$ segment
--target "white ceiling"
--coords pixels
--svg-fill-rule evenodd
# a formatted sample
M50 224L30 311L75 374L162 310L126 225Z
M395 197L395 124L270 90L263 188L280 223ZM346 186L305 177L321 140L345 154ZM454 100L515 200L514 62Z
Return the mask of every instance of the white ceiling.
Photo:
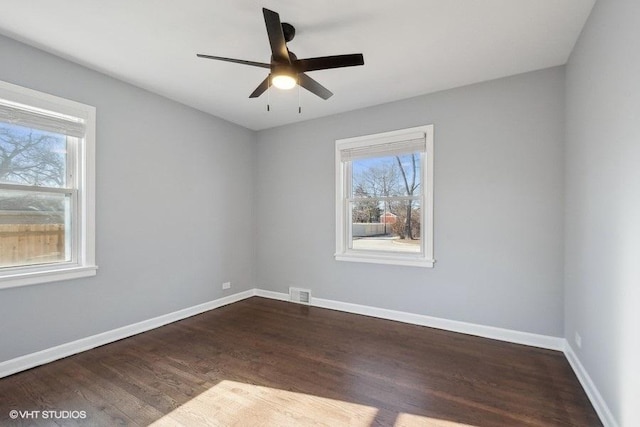
M595 0L282 0L248 0L226 1L204 0L0 0L0 33L104 73L254 130L263 129L543 68L565 64ZM300 58L363 52L365 66L312 72L308 74L335 93L327 102L304 90L300 91L303 113L298 115L298 91L270 91L271 112L266 111L267 93L254 100L247 97L268 74L266 69L197 58L196 53L266 62L270 61L270 50L262 14L262 6L278 12L282 21L296 26L296 37L288 46Z

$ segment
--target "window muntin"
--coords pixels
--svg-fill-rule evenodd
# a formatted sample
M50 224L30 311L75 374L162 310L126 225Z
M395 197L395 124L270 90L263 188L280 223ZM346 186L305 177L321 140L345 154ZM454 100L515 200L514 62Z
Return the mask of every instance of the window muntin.
M432 220L433 126L424 126L416 128L336 141L336 215L337 221L336 244L336 259L340 260L428 266L433 264Z
M0 288L95 275L94 246L94 168L95 108L6 83L0 81Z

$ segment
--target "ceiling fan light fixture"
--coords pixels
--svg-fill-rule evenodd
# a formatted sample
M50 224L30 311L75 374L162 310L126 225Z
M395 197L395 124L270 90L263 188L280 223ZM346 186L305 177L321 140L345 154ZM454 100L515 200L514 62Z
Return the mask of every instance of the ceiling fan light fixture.
M271 62L267 63L215 56L201 54L197 54L198 57L270 69L270 73L248 97L255 98L259 97L272 86L284 90L290 90L297 86L303 88L325 100L329 99L333 93L306 74L306 72L365 65L362 53L341 55L337 55L300 59L292 52L288 50L287 43L293 39L295 34L295 28L290 24L281 22L279 14L263 7L263 14L271 51Z
M295 87L297 83L297 79L292 76L293 75L287 74L276 74L271 79L273 86L279 89L285 90L289 90Z

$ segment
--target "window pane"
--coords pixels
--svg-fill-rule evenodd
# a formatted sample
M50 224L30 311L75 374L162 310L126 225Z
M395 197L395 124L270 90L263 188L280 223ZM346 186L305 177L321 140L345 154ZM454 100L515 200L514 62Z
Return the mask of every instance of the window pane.
M383 251L405 253L421 253L421 244L420 203L417 199L412 200L392 201L376 198L357 199L351 203L351 212L352 222L351 226L352 236L352 243L351 248L357 250Z
M420 152L396 156L390 156L361 159L352 161L352 181L351 185L353 198L366 197L378 197L409 196L419 193L421 184L421 159Z
M0 267L20 266L70 261L70 214L71 196L63 194L51 194L23 191L0 190Z
M63 135L11 124L0 121L0 182L6 183L43 186L60 188L66 186L66 178L67 138Z

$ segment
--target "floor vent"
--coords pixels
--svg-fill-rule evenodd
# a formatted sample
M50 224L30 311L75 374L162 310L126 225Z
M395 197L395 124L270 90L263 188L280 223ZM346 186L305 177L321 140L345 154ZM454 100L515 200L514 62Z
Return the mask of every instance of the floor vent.
M289 297L290 301L298 303L306 304L310 304L311 295L311 291L308 289L289 287Z

